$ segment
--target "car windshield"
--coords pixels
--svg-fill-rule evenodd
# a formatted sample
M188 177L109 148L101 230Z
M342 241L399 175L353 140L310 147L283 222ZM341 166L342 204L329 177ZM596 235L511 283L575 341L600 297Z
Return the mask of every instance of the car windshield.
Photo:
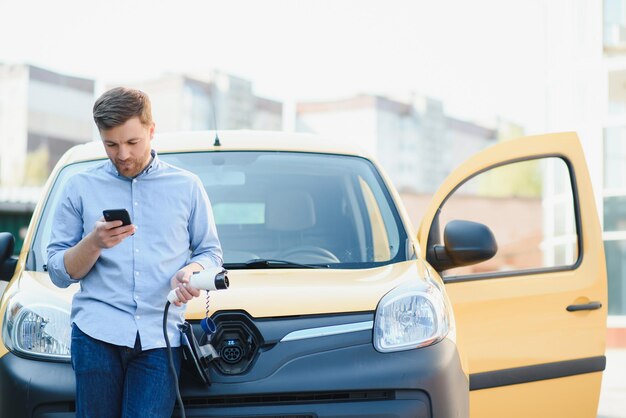
M406 243L407 237L389 193L372 163L363 158L343 155L289 152L225 151L159 154L162 160L195 173L203 183L211 202L227 268L274 268L315 266L337 268L367 268L407 259ZM60 191L70 176L100 163L101 160L72 164L61 170L48 197L28 259L29 270L45 271L46 247L49 241L53 215L59 199Z

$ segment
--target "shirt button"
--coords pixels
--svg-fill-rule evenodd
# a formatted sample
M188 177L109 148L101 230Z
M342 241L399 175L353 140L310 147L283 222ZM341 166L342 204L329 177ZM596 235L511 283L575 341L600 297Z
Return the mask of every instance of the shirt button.
M138 202L134 202L134 205L137 206L138 204Z
M139 272L137 271L135 271L135 275L138 276L139 274Z
M137 314L135 318L139 320L140 318L139 314L138 316Z
M135 249L135 252L138 253L139 251L139 249Z
M137 183L137 179L133 179L133 183Z
M141 298L137 295L135 295L135 299L137 300Z

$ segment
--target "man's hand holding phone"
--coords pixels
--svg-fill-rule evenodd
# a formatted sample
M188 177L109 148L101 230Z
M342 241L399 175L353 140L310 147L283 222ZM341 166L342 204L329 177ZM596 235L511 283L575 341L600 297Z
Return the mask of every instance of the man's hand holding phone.
M96 222L93 232L95 243L99 248L110 248L116 245L129 236L133 235L137 229L131 222L128 212L124 209L115 209L113 210L103 210L103 217Z

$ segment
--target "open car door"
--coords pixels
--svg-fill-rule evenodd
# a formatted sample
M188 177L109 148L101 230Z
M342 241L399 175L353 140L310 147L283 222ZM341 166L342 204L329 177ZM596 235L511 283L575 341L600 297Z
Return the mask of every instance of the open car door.
M560 133L522 138L500 143L472 157L450 175L435 195L421 223L418 234L421 252L441 275L454 308L460 354L466 359L470 380L470 412L472 417L595 417L604 367L607 305L606 269L601 231L591 184L582 148L575 133ZM466 220L484 224L491 230L498 246L496 254L489 260L459 267L448 257L452 247L472 250L472 232L465 235L444 228L451 220Z

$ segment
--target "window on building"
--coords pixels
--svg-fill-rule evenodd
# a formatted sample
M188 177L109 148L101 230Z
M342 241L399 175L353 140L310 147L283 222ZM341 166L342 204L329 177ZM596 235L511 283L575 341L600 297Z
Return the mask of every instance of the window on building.
M626 52L626 0L604 0L604 48L608 51L619 51Z
M610 114L622 114L626 112L626 71L622 70L609 71L608 78L608 110Z
M609 189L626 191L626 164L623 163L626 161L626 126L618 126L605 128L604 133L604 189Z
M206 87L198 85L194 83L188 83L185 87L186 119L184 125L184 129L191 130L206 130L214 128L214 119L213 110L211 102L210 94Z
M622 278L626 277L626 240L621 240L605 241L605 253L607 262L608 284L608 311L609 315L626 315L626 281Z
M610 196L604 198L604 231L626 231L626 196Z

